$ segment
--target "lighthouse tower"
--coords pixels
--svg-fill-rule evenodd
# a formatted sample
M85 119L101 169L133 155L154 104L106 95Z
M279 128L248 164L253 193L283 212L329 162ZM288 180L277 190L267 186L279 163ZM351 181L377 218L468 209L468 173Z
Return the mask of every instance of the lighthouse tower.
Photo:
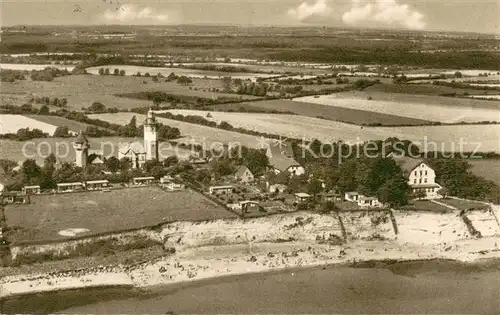
M158 145L157 128L157 124L152 110L148 110L147 117L144 123L144 147L146 154L146 161L156 159L158 159Z
M76 166L80 167L84 167L87 165L88 155L88 151L90 147L88 140L84 135L82 131L80 131L73 145L76 155L76 160L75 162Z

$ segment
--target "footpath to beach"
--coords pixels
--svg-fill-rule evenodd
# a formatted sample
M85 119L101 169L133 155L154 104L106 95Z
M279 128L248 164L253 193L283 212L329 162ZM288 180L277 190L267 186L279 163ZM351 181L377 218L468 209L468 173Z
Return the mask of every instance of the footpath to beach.
M456 216L427 217L422 215L420 225L413 223L416 219L407 213L395 215L400 224L398 235L389 229L390 223L375 228L371 235L365 231L347 230L350 239L344 243L328 242L329 232L337 233L333 221L328 221L329 216L301 213L275 219L257 219L233 224L234 230L228 228L228 221L190 226L183 222L165 227L161 233L163 237L170 235L171 243L179 242L178 235L185 225L183 240L174 253L156 260L133 266L105 266L75 271L65 271L53 273L37 273L18 275L9 275L0 279L0 298L39 292L106 286L124 286L145 289L151 289L158 286L232 275L282 270L288 268L297 268L339 264L352 264L370 261L398 261L444 259L468 263L500 258L500 238L498 234L492 236L477 238L468 235L465 227L460 225ZM299 215L302 219L301 224L294 223ZM245 241L236 242L242 233ZM215 244L222 238L226 240L224 244ZM201 234L205 235L204 242L199 241ZM263 222L267 222L273 226L264 226ZM412 229L404 225L412 223Z

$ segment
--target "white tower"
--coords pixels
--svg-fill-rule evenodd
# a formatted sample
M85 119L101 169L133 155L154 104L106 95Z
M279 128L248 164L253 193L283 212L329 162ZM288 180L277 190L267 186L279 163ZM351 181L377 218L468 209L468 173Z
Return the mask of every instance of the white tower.
M144 123L144 146L146 153L146 160L158 159L158 145L157 128L157 124L152 110L148 110L147 117Z
M75 151L76 160L75 163L78 167L84 167L87 165L88 155L88 150L90 146L87 139L84 135L82 131L81 130L77 137L75 142L73 144Z

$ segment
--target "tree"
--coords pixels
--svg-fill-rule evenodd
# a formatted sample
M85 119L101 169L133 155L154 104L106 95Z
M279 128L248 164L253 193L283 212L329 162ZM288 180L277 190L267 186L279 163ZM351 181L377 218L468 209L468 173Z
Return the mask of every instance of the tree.
M90 111L97 113L101 113L106 112L106 108L105 105L99 102L93 102L89 108Z
M120 76L124 76L126 72L124 71L126 70L120 70L119 74Z
M120 72L120 70L116 68L115 68L113 72L113 75L118 76Z
M231 91L231 85L232 81L231 77L224 76L222 80L223 88L226 91Z
M314 197L322 191L322 184L318 179L314 179L314 177L308 184L307 189L309 194L313 195Z
M321 208L320 207L320 212L323 213L330 213L331 211L335 211L339 209L333 201L328 201L324 203L323 204Z
M169 167L174 165L178 163L179 161L177 157L178 156L172 155L174 156L170 156L165 159L164 158L163 164L165 167Z
M436 192L444 198L446 198L449 194L449 190L445 187L443 187Z
M173 72L169 74L166 79L168 81L172 81L177 80L178 76L174 73Z
M163 99L164 98L159 95L155 95L154 97L153 95L153 101L152 99L155 108L158 108L161 103L162 103Z
M41 173L41 168L37 165L35 160L33 159L28 159L23 162L23 164L21 170L22 174L26 177L26 182L30 183L34 183L38 180L40 179Z
M462 78L462 73L460 71L456 71L454 74L454 77L457 78Z
M70 137L71 135L69 132L69 128L66 126L60 126L58 127L57 127L53 135L53 137L59 137L63 138Z
M6 159L0 159L0 167L4 174L10 174L12 171L18 164L14 161Z
M233 126L227 122L225 121L221 121L219 125L219 127L220 129L229 130L233 129Z
M44 105L40 108L40 109L38 113L40 115L48 115L50 112L48 106Z
M413 197L416 199L422 199L426 197L427 195L425 191L423 190L417 190L414 194L413 192Z
M186 76L181 76L177 79L177 83L184 85L186 85L192 83L192 79Z
M119 159L113 156L107 159L106 158L105 165L109 172L115 173L121 169L121 164Z
M385 204L389 204L391 207L400 206L406 205L408 203L407 198L409 187L405 178L401 176L402 177L392 178L386 181L380 188L378 192L378 197L381 202Z
M66 107L68 103L67 99L66 98L62 98L58 100L60 101L59 102L58 106L61 107Z
M109 75L110 73L109 67L108 69L107 67L104 71L105 76L106 75Z
M98 74L100 75L104 75L105 73L103 68L101 68L98 70Z

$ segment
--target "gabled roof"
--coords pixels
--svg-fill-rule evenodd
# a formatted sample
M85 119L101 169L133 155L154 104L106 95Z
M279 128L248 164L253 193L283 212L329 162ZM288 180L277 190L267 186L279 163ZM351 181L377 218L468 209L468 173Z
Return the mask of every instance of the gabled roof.
M421 159L412 158L407 156L401 156L393 155L392 157L400 167L403 171L405 174L409 174L412 171L418 166L422 163L426 163Z
M269 159L269 163L272 167L281 171L287 171L290 167L295 166L301 166L299 163L292 158L289 158L285 156L279 156L277 157L273 156L273 157Z
M243 176L244 174L247 170L251 173L247 166L243 165L241 165L237 170L235 173L235 176L238 177Z
M275 141L269 145L269 149L272 157L285 156L290 158L294 158L294 155L292 145L288 143L281 141Z
M127 143L123 145L119 148L119 152L124 155L127 155L129 152L130 151L137 155L138 154L144 154L145 152L144 146L141 143L137 142L133 142L131 143Z
M88 140L83 133L83 131L80 131L75 141L75 143L80 144L88 144Z

